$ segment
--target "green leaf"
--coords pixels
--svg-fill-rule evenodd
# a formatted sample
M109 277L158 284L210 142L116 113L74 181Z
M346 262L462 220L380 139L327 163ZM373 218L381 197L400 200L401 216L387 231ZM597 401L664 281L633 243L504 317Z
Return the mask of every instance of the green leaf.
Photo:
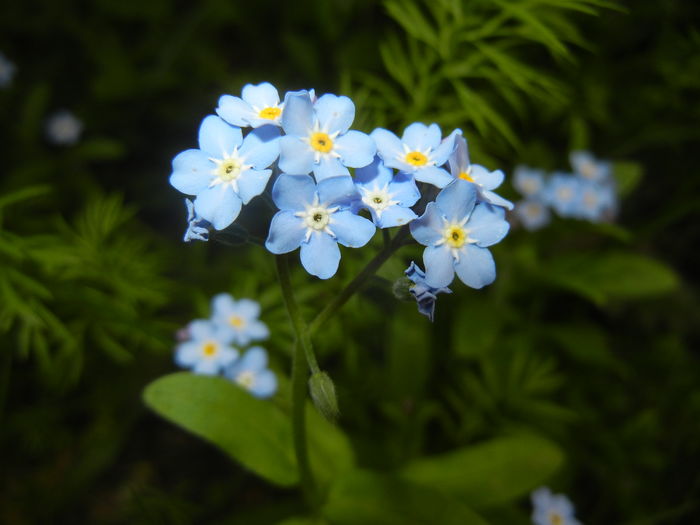
M641 180L643 175L643 170L640 164L632 162L617 162L613 164L613 175L617 185L618 194L623 197L631 193L637 186Z
M333 485L326 504L321 512L335 525L430 525L438 523L442 525L487 525L483 519L460 502L429 487L424 487L387 475L358 470L354 470Z
M433 488L477 508L487 507L512 501L542 484L559 468L563 460L563 454L557 446L548 441L533 435L521 435L494 439L490 441L437 456L420 459L408 465L402 472L402 477L412 482Z

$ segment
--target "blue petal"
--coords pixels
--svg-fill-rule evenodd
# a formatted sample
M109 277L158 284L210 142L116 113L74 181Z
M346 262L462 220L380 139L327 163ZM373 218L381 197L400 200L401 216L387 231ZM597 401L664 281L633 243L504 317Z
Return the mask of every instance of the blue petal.
M199 143L200 149L210 156L219 159L233 152L236 147L241 145L242 141L242 134L240 128L227 123L218 116L210 115L205 118L202 123L199 130Z
M212 172L215 166L201 150L190 149L180 153L173 159L172 163L173 171L170 177L170 184L182 193L190 195L197 195L202 191L207 188L210 182L213 177Z
M399 168L403 165L397 165L397 158L399 157L403 158L403 149L401 141L395 134L388 130L381 128L377 128L369 135L375 142L378 154L382 159L387 167Z
M340 259L340 251L336 241L330 235L323 233L315 233L311 235L308 243L302 243L300 252L301 258L301 263L307 272L322 279L327 279L333 276L337 271Z
M267 398L272 396L277 390L277 380L275 374L269 370L264 370L259 373L255 379L255 381L250 390L251 394L259 398Z
M412 168L415 178L417 181L431 184L439 188L443 188L449 184L449 183L455 179L444 169L433 166L428 166L416 169L412 166L404 165L404 167Z
M290 252L299 247L305 235L307 229L304 224L303 220L295 216L293 211L280 211L273 216L270 226L269 234L265 243L266 248L271 252L275 254L281 254Z
M284 210L300 211L305 210L307 206L313 203L316 193L316 186L312 178L307 175L291 175L282 173L277 179L273 187L272 194L273 201L279 209Z
M194 320L188 324L187 329L192 340L197 340L207 339L216 337L216 330L214 324L208 320L202 320Z
M466 244L460 250L459 261L455 263L455 269L460 280L470 287L478 289L493 282L496 276L495 264L492 256L489 250L485 248L481 248L472 244Z
M270 166L277 158L279 154L279 130L275 126L267 125L251 131L245 138L239 151L244 158L246 164L252 164L255 169L264 169Z
M389 185L389 189L394 199L399 201L400 206L407 207L414 205L420 198L420 193L412 175L404 173L398 173Z
M467 181L460 179L453 179L453 181L439 193L436 199L436 203L442 213L444 214L448 221L457 222L468 216L472 211L476 202L477 193L475 185Z
M210 359L202 359L196 364L192 370L194 374L209 375L214 375L218 374L220 366L216 360Z
M432 246L425 248L423 255L426 276L425 281L428 285L434 288L446 287L453 281L455 272L454 263L454 257L452 256L451 251L446 245L436 247Z
M410 223L410 231L415 240L425 246L432 246L443 237L444 222L440 211L436 203L432 202L427 205L424 215Z
M358 168L364 167L371 163L376 152L376 146L374 141L367 135L358 131L352 130L337 138L336 145L336 151L341 156L343 164L349 167Z
M249 169L242 173L238 181L238 193L244 205L249 203L252 198L261 194L265 189L270 178L272 171L268 169L266 170L261 170Z
M216 112L221 118L230 124L241 127L245 127L249 125L249 119L253 114L250 105L240 98L229 95L224 95L219 98L218 105Z
M227 317L229 316L236 306L236 302L230 294L226 293L221 293L214 296L211 301L212 318Z
M339 159L328 155L321 157L319 164L314 164L313 170L315 178L319 182L328 178L344 176L349 176L349 170L341 163Z
M243 371L259 372L267 367L268 359L267 353L265 349L259 346L255 346L246 351L246 352L236 364L235 367L239 373Z
M375 225L370 221L349 211L342 210L332 214L329 226L335 235L339 243L347 247L358 248L364 246L372 237L376 230Z
M378 226L381 228L386 228L405 225L417 218L417 215L409 208L398 206L391 206L383 211L381 218L376 221Z
M279 142L280 152L279 167L281 171L293 174L309 174L314 168L314 153L310 146L298 137L293 135L288 135L280 137Z
M331 94L325 94L318 99L314 105L315 112L322 130L330 134L337 132L341 134L345 133L350 127L353 121L355 114L355 106L351 99L345 96L338 96Z
M247 320L251 320L257 318L260 314L260 304L256 301L249 299L241 299L236 303L235 310L238 315Z
M490 246L502 240L509 231L509 224L505 219L505 212L503 208L491 206L487 204L477 204L466 225L469 232L469 237L476 240L477 246L484 247Z
M372 185L375 183L381 187L391 182L393 177L393 171L385 166L380 157L375 156L372 163L355 171L354 176L355 183L361 185Z
M467 141L463 136L459 135L455 140L456 144L456 148L454 152L449 158L449 162L451 173L454 178L459 178L460 174L467 171L470 164Z
M197 363L200 357L200 349L201 343L192 341L187 341L177 346L174 358L176 364L181 367L186 368L191 368Z
M251 340L260 340L267 339L270 333L268 327L262 322L257 320L249 321L249 325L247 327L247 334Z
M352 177L348 176L333 177L325 179L318 183L318 192L321 204L328 205L334 205L349 206L350 203L360 198L359 194L353 182Z
M411 151L423 151L429 148L434 151L439 145L441 138L441 131L438 125L434 123L429 126L417 122L406 127L402 136L401 142L407 145Z
M431 156L431 159L435 162L437 166L441 166L447 162L450 156L454 153L456 146L455 139L461 135L461 130L457 129L452 132L449 136L445 138L435 150Z
M307 91L301 92L288 93L285 97L284 108L282 115L282 126L286 134L302 137L306 137L311 133L314 122L314 114L313 105Z
M242 203L240 198L229 185L219 185L207 189L200 193L195 202L195 209L198 215L210 222L216 230L221 230L227 227L236 219L240 212Z
M471 176L475 183L487 190L493 190L500 186L504 179L504 173L500 170L496 170L492 172L480 165L472 165Z
M490 204L508 209L509 210L513 210L514 206L512 202L505 199L493 192L488 190L483 190L479 192L479 194L481 199L486 202Z
M275 107L279 102L279 95L277 89L271 84L267 82L264 82L257 85L248 84L243 87L242 92L242 99L252 106L261 110L268 107Z

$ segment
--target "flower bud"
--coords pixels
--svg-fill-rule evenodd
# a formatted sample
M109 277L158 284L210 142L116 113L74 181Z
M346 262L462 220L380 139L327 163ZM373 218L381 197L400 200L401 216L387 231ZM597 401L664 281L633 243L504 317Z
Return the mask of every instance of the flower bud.
M394 296L398 299L404 301L413 301L413 296L410 291L414 284L412 280L407 277L401 277L394 282L392 289Z
M324 417L331 422L335 422L339 415L339 411L333 382L325 371L321 371L313 374L309 380L309 385L311 396L315 406Z

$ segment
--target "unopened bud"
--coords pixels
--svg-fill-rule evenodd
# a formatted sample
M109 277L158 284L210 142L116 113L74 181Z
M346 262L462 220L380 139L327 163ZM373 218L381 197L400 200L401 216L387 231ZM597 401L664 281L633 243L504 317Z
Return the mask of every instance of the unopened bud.
M339 416L339 411L333 382L325 371L320 371L313 374L309 380L309 386L312 399L315 406L324 417L331 422L335 422Z

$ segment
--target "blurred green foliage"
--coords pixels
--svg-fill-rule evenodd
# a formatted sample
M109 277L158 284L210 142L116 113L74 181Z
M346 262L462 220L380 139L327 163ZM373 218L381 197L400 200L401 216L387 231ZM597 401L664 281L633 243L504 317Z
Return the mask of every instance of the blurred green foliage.
M0 50L18 66L13 85L0 91L2 162L0 186L0 477L0 523L310 523L296 491L256 477L271 458L237 452L272 429L259 428L227 452L238 461L226 462L219 450L147 412L139 396L145 385L170 371L174 331L192 318L208 316L208 298L221 291L259 300L273 335L268 345L273 366L283 380L289 369L291 332L268 253L225 236L206 244L184 245L179 241L185 226L182 197L166 183L172 156L195 143L197 126L222 93L238 94L244 83L272 82L281 90L311 88L350 95L357 105L357 127L387 126L397 131L416 120L464 129L474 162L511 173L515 164L565 170L570 149L585 148L613 161L623 199L618 225L560 221L538 234L515 230L494 251L500 277L490 288L478 292L456 284L452 295L439 297L435 325L418 316L415 305L394 300L390 284L421 251L407 246L315 338L319 359L335 381L342 418L336 431L314 413L313 427L349 442L357 470L338 476L329 491L325 516L333 523L428 523L442 509L445 522L528 523L528 485L542 482L570 495L584 523L693 523L700 514L700 398L698 268L700 264L700 181L696 159L700 127L700 6L682 0L619 2L596 0L306 0L292 3L207 0L202 2L113 0L7 3L0 7ZM339 275L321 284L300 270L292 277L305 315L311 319L381 246L379 237L366 250L344 251ZM79 144L63 148L48 144L43 129L46 117L60 107L72 110L86 125ZM500 471L487 450L524 435L533 441ZM165 398L172 410L207 419L185 395L185 385ZM265 206L252 206L240 220L254 235L265 236ZM449 481L481 474L485 482L464 493ZM283 395L266 409L280 415L289 410ZM161 379L150 388L172 381L199 381L184 374ZM491 487L495 505L483 505L483 487Z

